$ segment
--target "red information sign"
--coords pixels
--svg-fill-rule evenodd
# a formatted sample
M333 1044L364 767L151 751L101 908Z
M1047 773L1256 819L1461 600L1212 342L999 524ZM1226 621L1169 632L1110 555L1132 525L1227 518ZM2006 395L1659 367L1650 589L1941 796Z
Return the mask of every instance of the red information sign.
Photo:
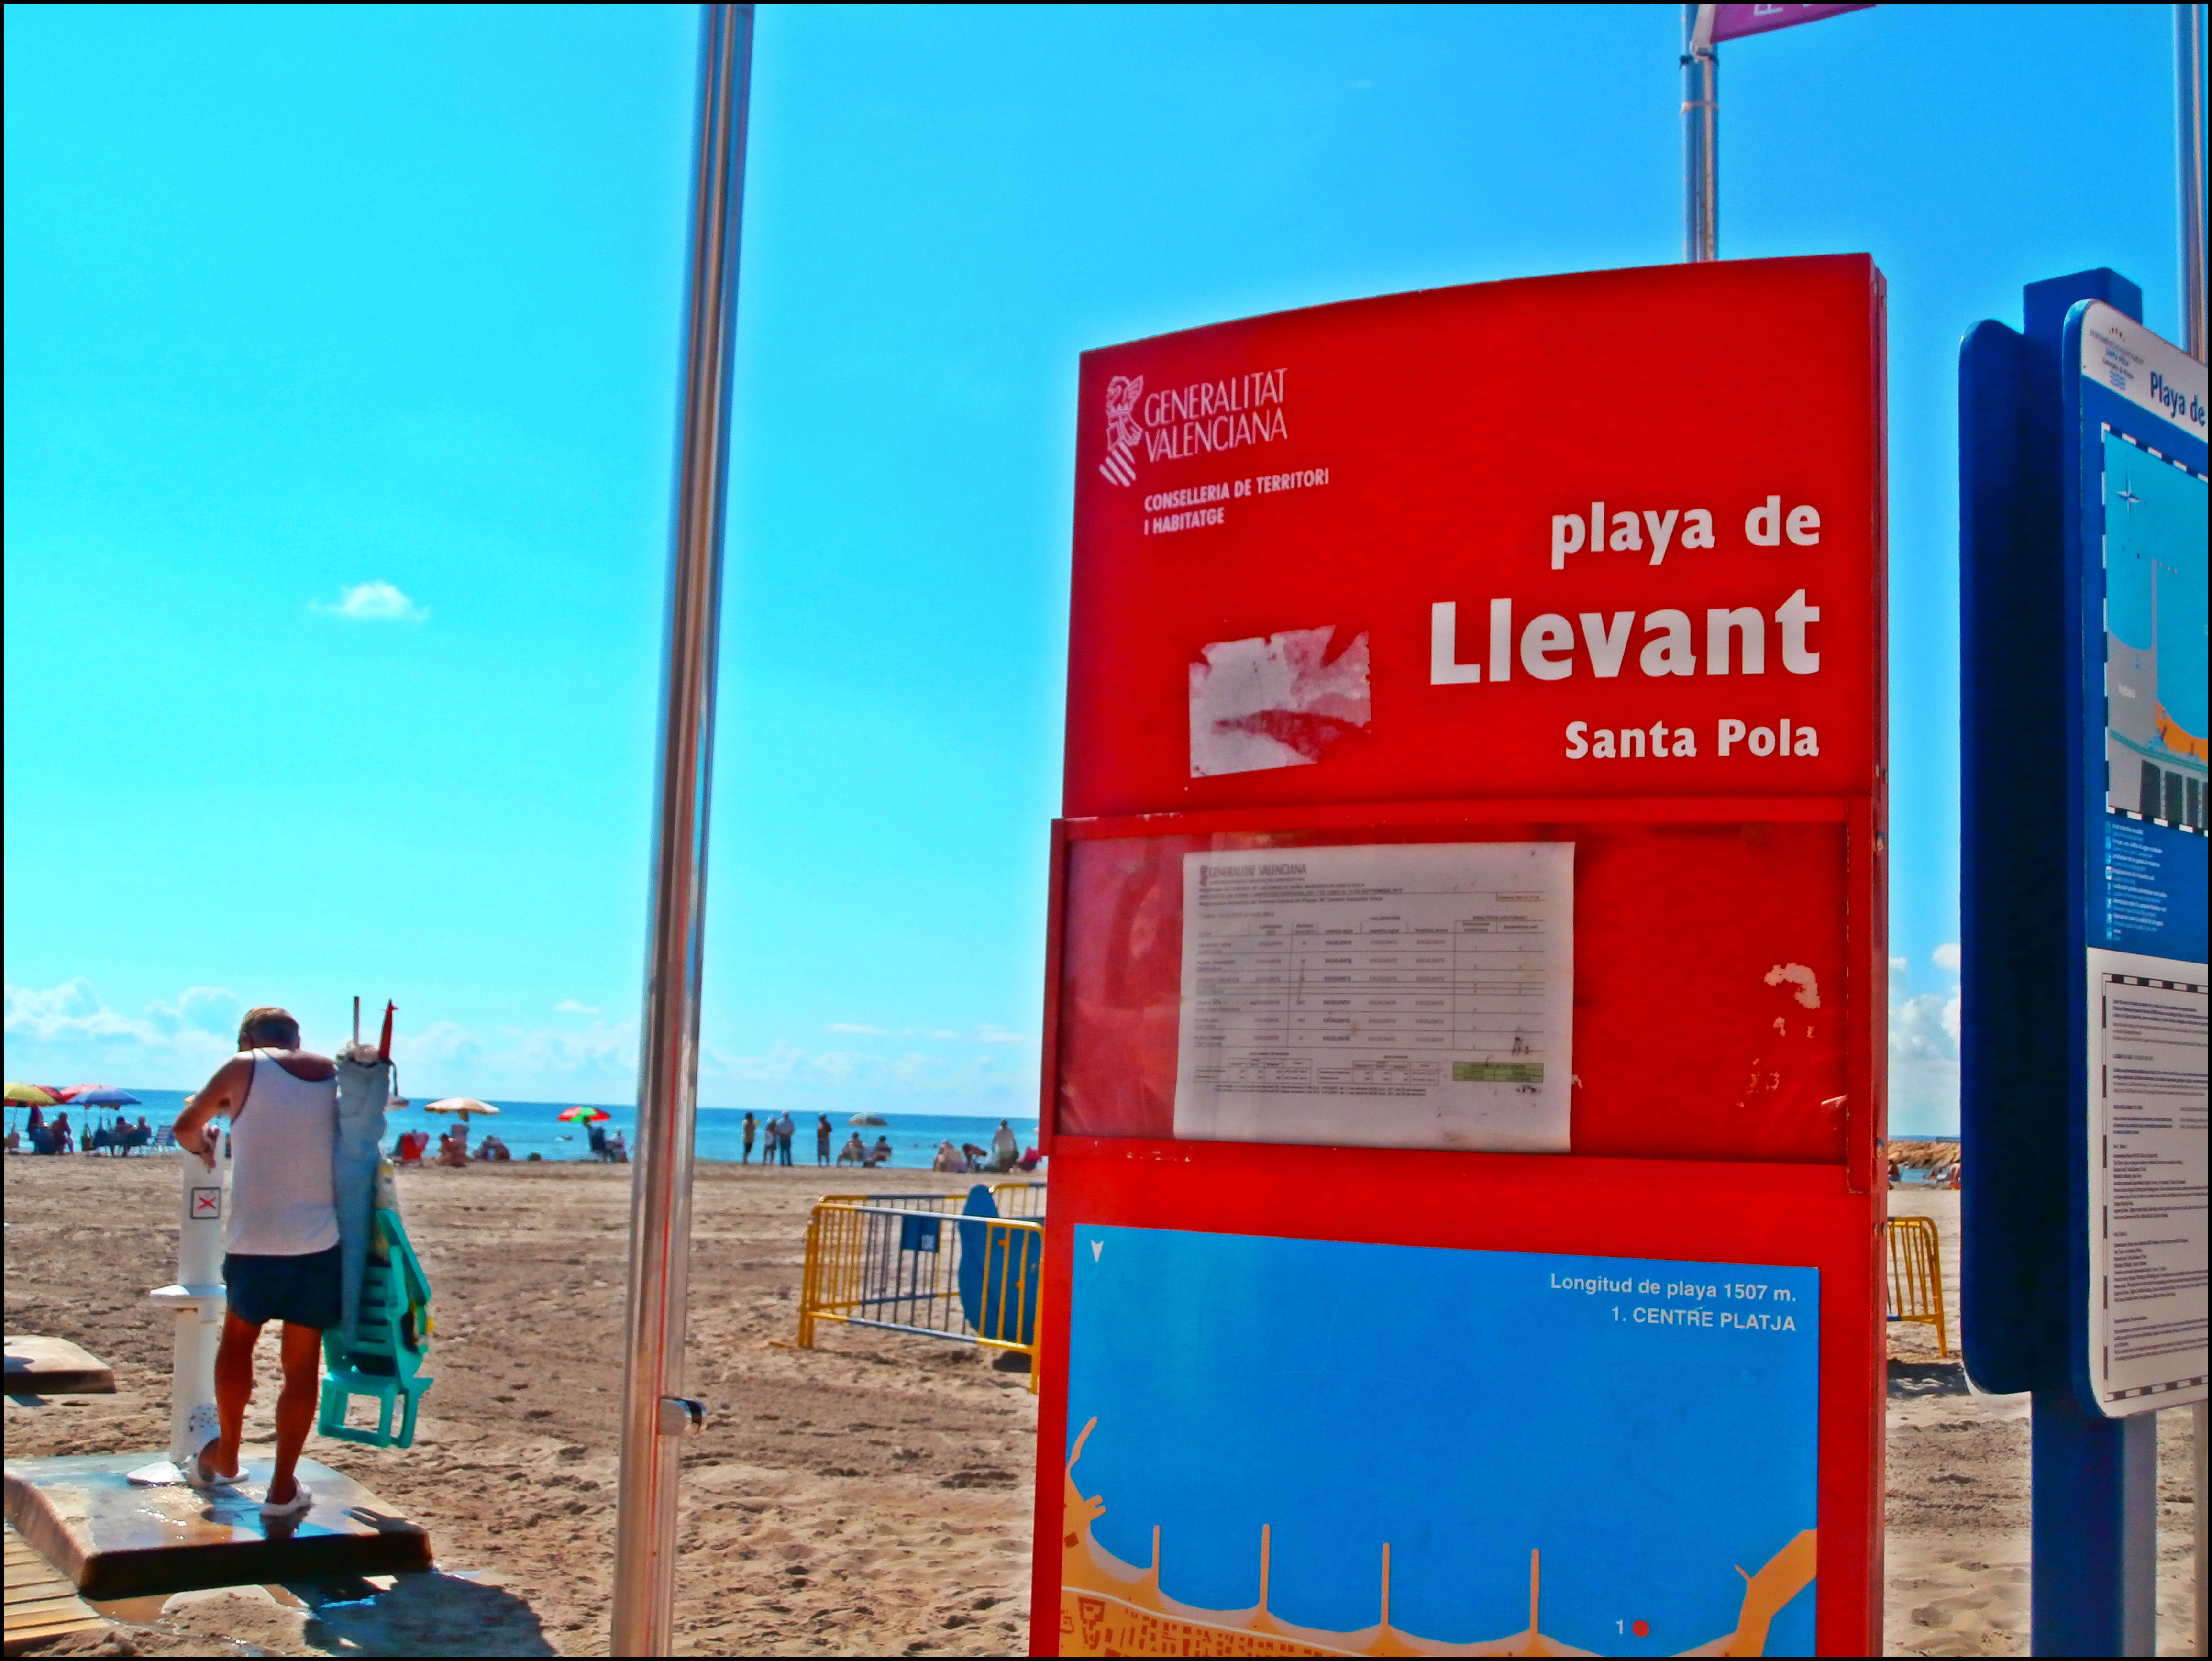
M1056 834L1044 1108L1053 1165L1035 1646L1060 1653L1384 1653L1513 1637L1606 1653L1673 1653L1726 1638L1735 1652L1865 1652L1878 1634L1884 829L1882 289L1869 260L1842 256L1568 276L1400 295L1242 321L1088 354L1082 374L1066 811Z
M1711 8L1715 15L1710 38L1714 44L1808 23L1859 9L1873 9L1870 3L1723 3Z

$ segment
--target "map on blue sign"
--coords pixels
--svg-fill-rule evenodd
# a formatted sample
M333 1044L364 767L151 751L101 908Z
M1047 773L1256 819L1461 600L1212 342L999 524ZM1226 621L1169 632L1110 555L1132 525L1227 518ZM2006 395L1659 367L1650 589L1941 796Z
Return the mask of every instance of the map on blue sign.
M1407 1654L1474 1643L1481 1653L1628 1654L1813 1654L1816 1550L1819 1274L1814 1269L1443 1249L1084 1226L1074 1229L1060 1642L1063 1654Z
M2103 432L2103 525L2106 586L2107 789L2110 806L2172 824L2203 828L2207 767L2207 484L2203 478L2106 426Z

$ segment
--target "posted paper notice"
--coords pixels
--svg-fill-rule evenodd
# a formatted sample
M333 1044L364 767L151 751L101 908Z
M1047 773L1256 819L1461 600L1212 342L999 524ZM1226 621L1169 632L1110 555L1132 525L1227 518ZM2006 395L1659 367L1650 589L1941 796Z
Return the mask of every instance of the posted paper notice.
M2090 1074L2090 1374L2101 1407L2112 1416L2205 1400L2207 1390L2207 966L2094 948L2088 952L2092 1067Z
M1571 1078L1573 844L1565 842L1378 845L1196 853L1186 855L1176 1134L1190 1139L1522 1152L1568 1152Z

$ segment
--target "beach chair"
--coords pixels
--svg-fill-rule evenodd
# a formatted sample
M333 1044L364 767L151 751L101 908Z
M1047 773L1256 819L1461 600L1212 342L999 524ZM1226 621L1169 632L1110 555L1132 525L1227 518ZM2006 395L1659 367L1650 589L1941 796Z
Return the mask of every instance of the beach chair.
M427 1357L431 1329L429 1285L396 1212L380 1208L374 1213L374 1237L363 1278L358 1319L351 1336L339 1330L325 1333L325 1372L317 1430L324 1436L378 1446L411 1447L420 1398L434 1381L419 1371ZM380 1403L375 1430L353 1428L345 1423L349 1401L353 1396L367 1396Z

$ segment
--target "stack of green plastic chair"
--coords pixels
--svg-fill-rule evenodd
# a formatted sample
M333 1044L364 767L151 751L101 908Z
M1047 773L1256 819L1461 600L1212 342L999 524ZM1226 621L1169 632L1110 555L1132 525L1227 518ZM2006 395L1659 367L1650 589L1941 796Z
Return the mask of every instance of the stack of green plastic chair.
M431 1336L430 1287L395 1209L379 1208L374 1214L374 1236L362 1279L357 1318L352 1330L335 1329L324 1335L325 1369L318 1427L321 1435L379 1446L411 1447L420 1399L434 1381L422 1373ZM379 1402L378 1427L373 1431L348 1427L346 1421L350 1397L368 1397Z

